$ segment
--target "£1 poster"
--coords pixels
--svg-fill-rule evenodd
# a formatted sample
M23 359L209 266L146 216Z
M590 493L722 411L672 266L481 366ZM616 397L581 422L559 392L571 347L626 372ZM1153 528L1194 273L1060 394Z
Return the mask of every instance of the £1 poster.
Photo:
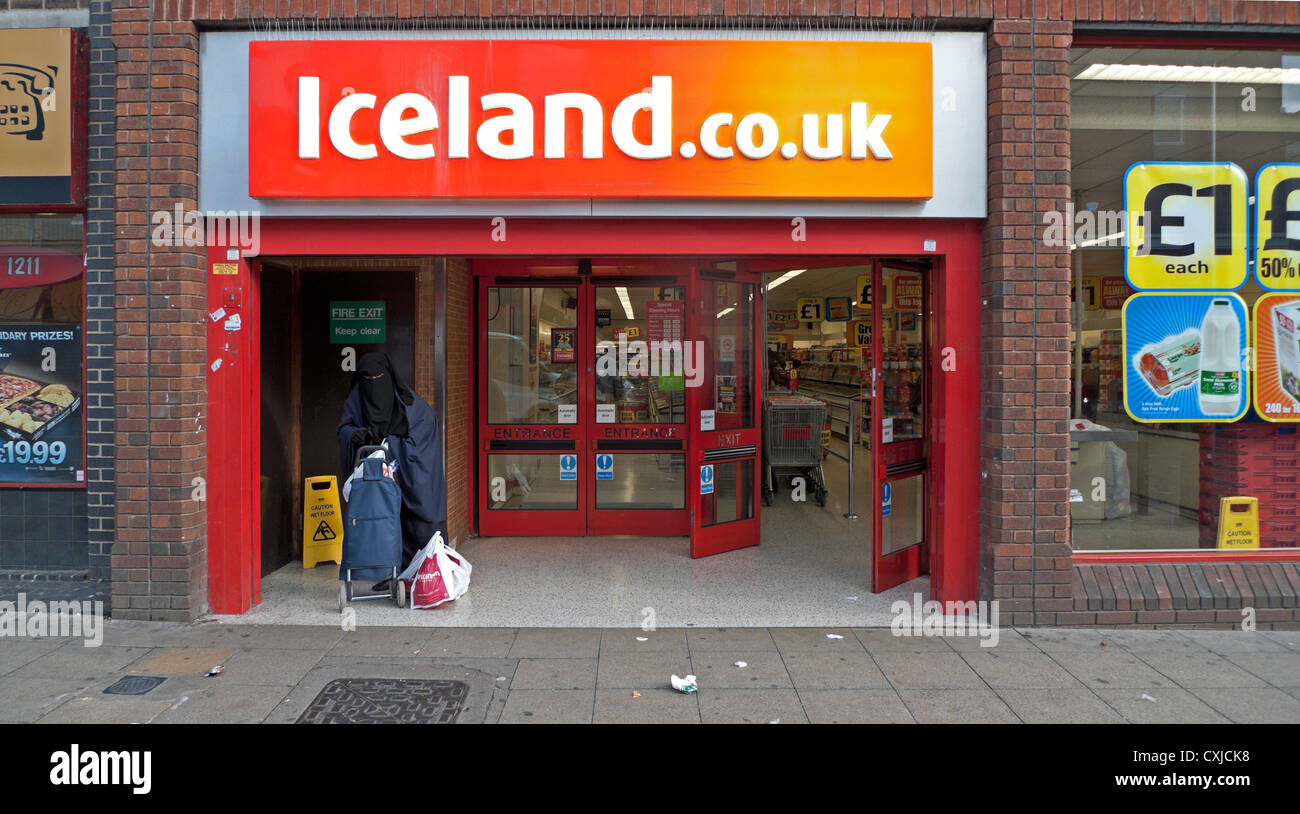
M84 414L82 410L82 327L78 324L0 324L0 484L43 485L84 483Z

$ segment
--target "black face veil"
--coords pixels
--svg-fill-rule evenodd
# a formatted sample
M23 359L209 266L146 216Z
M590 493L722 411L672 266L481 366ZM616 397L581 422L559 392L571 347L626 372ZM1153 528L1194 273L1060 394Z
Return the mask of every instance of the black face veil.
M386 354L379 352L372 352L363 355L358 364L356 379L361 405L361 421L380 439L390 435L405 436L409 430L404 405L412 402L412 394L399 378Z

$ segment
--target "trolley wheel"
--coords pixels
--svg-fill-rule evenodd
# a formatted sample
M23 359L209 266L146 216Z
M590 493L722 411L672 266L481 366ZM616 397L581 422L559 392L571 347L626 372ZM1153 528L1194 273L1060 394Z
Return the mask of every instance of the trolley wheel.
M341 614L347 606L347 601L348 601L346 584L340 585L339 592L339 610Z
M405 585L403 581L399 579L394 580L395 586L393 589L394 598L398 607L402 608L406 607L407 598Z
M762 489L762 500L764 506L769 507L772 505L772 493L765 483Z
M825 507L827 503L827 491L823 488L819 488L817 491L816 497L819 507Z

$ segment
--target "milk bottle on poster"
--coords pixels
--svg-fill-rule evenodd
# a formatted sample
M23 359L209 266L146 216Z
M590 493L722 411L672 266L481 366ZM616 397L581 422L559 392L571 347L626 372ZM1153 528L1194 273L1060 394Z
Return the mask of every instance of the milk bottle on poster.
M1201 411L1208 415L1235 415L1239 412L1242 393L1241 369L1240 324L1229 299L1215 299L1204 317L1201 327L1202 346L1200 360L1199 403Z

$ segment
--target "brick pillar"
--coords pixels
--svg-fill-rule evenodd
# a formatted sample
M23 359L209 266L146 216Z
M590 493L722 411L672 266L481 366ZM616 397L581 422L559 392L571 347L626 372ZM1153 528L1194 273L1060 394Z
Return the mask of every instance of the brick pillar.
M1041 239L1044 213L1063 210L1070 194L1068 53L1072 24L1037 20L995 20L991 27L988 45L989 140L989 211L985 234L982 285L982 461L980 597L1000 600L1004 624L1052 624L1056 612L1073 609L1068 525L1070 341L1070 270L1068 246L1046 246Z
M447 439L446 472L448 507L448 532L451 540L464 540L470 529L469 502L472 498L473 486L472 467L467 440L474 437L471 408L473 402L470 357L476 347L471 322L471 280L467 262L463 259L449 257L446 261L446 303Z
M116 536L111 555L113 585L112 612L116 618L188 621L207 609L205 504L192 498L197 480L205 475L205 248L161 246L151 243L151 213L196 209L198 114L198 36L192 22L156 21L147 0L119 0L113 4L112 32L117 58L116 105L115 353Z

